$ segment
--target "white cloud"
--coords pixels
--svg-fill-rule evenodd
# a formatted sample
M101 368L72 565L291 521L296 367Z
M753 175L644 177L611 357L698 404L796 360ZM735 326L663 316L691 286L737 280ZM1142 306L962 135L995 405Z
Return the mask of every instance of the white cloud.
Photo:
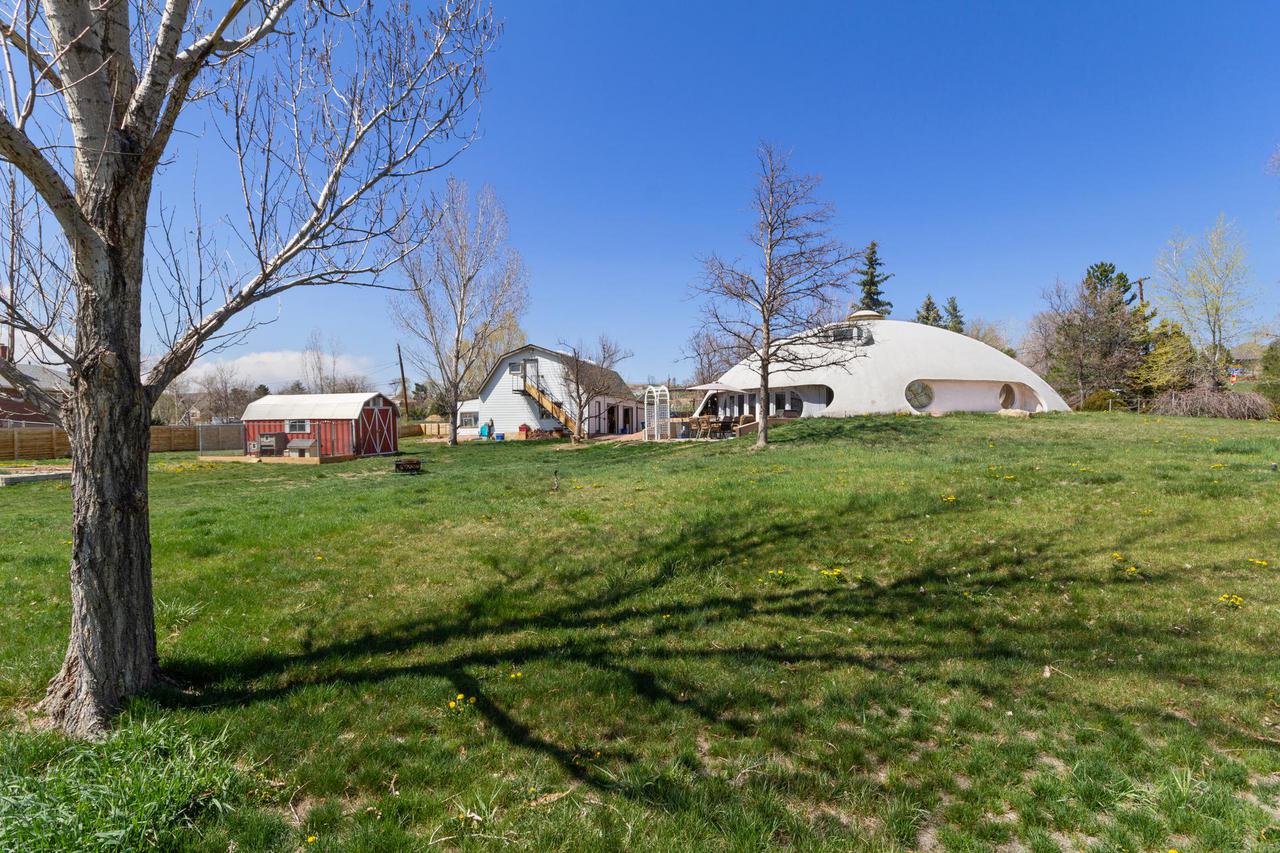
M245 353L232 358L208 359L197 362L184 376L196 381L217 364L230 364L248 385L264 384L275 390L303 377L303 352L295 350L277 350ZM341 375L361 375L373 377L374 367L372 359L362 356L339 354L336 358L336 374Z

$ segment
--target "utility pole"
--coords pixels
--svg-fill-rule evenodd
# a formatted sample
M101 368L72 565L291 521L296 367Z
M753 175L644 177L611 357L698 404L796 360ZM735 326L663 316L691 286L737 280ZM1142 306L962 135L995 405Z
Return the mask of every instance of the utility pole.
M403 412L403 416L407 421L409 418L409 402L407 388L407 384L400 344L397 343L397 355L399 366L402 396Z

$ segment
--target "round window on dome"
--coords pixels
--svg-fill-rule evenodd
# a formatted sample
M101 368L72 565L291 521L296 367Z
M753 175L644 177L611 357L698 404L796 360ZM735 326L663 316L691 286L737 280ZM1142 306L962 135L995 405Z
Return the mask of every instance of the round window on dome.
M909 404L917 411L923 411L931 404L934 398L933 388L925 382L917 380L909 383L906 389L906 398Z
M1011 384L1006 383L1002 385L999 394L999 401L1002 409L1010 409L1014 408L1016 401L1016 396L1014 388Z

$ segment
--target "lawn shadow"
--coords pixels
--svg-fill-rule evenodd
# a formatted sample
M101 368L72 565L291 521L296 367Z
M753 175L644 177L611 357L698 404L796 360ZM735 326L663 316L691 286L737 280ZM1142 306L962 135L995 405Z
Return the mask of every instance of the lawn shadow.
M191 690L159 693L156 702L191 711L271 703L314 685L371 686L402 678L444 678L458 693L476 697L475 710L514 747L548 757L572 778L592 787L650 801L655 793L625 781L636 754L624 737L594 745L598 759L583 761L584 745L546 735L546 724L525 718L490 694L478 673L495 667L570 666L620 679L638 709L664 709L732 737L751 738L765 751L788 755L809 733L768 724L778 698L759 683L741 683L733 701L680 673L686 666L707 666L729 680L739 671L860 671L876 679L897 677L929 682L936 691L966 691L993 705L1042 688L1026 676L1057 660L1071 660L1074 678L1113 677L1123 670L1176 683L1184 671L1250 665L1212 645L1212 638L1195 639L1109 620L1094 621L1077 609L1065 606L1023 622L1007 603L1068 593L1075 584L1097 588L1098 574L1081 568L1096 549L1069 527L1003 532L999 539L978 539L920 558L914 568L881 582L836 581L812 572L787 585L689 584L690 579L710 578L726 566L766 564L773 543L812 541L843 533L844 518L862 506L854 497L843 510L820 517L776 513L763 518L744 509L717 507L684 520L665 537L623 544L609 569L583 564L552 583L535 555L516 552L498 579L469 595L463 607L431 608L397 624L291 653L264 652L226 666L184 657L165 661L166 671ZM838 645L818 636L791 639L798 626L848 628ZM789 627L787 640L765 641L760 628L774 622ZM691 793L668 779L669 806ZM911 525L922 516L897 511L889 526ZM522 598L533 603L532 612L512 614L509 603ZM1151 594L1168 580L1155 575L1144 583ZM706 758L699 758L698 774L713 773ZM923 736L901 746L920 749Z

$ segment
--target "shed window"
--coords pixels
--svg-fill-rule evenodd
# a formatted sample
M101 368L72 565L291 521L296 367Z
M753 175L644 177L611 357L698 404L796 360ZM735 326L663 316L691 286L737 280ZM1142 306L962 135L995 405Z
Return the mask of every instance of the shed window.
M309 420L287 420L285 424L285 431L289 433L309 433L311 429Z
M458 424L459 428L473 428L478 426L478 412L461 412L459 415Z

